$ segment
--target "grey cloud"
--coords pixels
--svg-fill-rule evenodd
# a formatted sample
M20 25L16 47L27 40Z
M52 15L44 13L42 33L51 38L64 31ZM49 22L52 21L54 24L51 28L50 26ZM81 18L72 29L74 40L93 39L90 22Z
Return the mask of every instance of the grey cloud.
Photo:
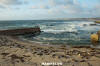
M19 4L17 5L22 4L22 2L18 0L8 0L9 1L3 3L10 5L16 5Z
M0 8L6 8L4 6L0 5Z
M2 3L6 5L16 5L27 4L29 2L25 0L0 0L0 3Z
M0 0L0 8L1 8L13 9L12 6L17 5L27 4L29 2L26 0ZM17 8L13 8L16 9L20 9L18 6Z
M51 3L54 5L65 5L70 4L74 4L74 1L72 0L51 0Z

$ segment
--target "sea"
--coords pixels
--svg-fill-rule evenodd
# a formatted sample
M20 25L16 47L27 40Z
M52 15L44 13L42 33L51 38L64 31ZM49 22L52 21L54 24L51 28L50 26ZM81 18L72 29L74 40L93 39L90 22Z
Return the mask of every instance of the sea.
M39 26L42 32L39 35L35 36L19 36L19 38L21 38L23 40L27 40L27 41L39 43L44 44L58 44L56 45L60 44L73 45L90 45L91 43L90 39L90 35L97 32L99 29L100 31L100 26L99 24L95 24L94 21L78 20L17 20L13 21L0 21L0 30L12 29L21 28L27 28Z

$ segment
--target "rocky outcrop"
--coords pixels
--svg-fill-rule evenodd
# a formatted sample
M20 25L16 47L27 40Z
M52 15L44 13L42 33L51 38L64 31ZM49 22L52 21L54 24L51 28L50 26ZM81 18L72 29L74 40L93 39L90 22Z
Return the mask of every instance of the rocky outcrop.
M40 33L41 31L39 27L34 27L36 28L26 28L14 29L4 30L0 30L0 35L22 35L33 34L34 35L36 33Z

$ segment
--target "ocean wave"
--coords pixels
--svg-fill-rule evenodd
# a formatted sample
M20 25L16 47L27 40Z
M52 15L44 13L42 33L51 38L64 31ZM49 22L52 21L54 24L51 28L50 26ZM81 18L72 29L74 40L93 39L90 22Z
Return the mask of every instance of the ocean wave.
M45 24L45 25L40 25L41 30L45 32L48 32L48 33L50 32L50 33L61 33L61 32L77 32L77 31L82 29L83 30L83 28L87 27L87 26L89 26L90 24L93 24L91 22L80 22L80 23L79 22L64 22L64 23L60 23L60 24L58 23L57 24L54 24L52 25L52 23L49 24L49 25L47 25ZM51 26L52 25L52 26Z
M58 33L69 32L77 33L77 30L70 29L68 30L55 30L49 29L51 30L43 30L44 32L49 33L56 33L54 34Z

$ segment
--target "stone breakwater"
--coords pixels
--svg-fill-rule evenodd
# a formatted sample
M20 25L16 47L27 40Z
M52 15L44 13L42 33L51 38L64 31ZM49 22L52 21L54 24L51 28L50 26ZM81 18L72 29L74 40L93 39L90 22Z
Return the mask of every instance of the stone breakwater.
M69 47L65 45L54 46L42 45L34 43L31 43L20 41L11 37L7 36L0 36L0 66L42 66L41 63L62 63L62 66L99 66L100 64L100 49L93 48L89 47ZM53 66L52 64L51 66Z

